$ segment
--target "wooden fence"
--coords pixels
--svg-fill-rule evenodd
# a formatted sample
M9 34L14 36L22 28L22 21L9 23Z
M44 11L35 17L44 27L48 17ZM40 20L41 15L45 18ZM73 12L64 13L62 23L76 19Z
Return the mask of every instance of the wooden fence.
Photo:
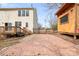
M34 29L34 33L40 34L44 34L47 33L51 34L55 31L52 29Z

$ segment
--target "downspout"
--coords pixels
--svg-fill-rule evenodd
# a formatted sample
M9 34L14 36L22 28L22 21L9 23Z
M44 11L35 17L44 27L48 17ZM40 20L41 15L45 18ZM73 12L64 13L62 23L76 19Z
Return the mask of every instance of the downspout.
M77 24L77 4L75 4L75 30L74 39L78 39L76 38L76 34Z

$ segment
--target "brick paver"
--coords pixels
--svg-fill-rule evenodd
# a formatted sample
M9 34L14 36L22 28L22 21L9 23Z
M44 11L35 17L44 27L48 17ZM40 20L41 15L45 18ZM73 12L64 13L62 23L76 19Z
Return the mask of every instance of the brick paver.
M35 34L28 36L24 38L23 37L23 41L22 39L21 42L15 45L8 47L5 48L0 51L0 55L7 55L5 56L9 55L10 57L10 55L15 56L24 56L29 55L34 56L41 55L45 56L44 55L46 56L47 55L55 56L53 55L60 55L58 56L63 55L69 55L67 56L72 55L79 55L78 52L78 48L77 50L78 46L77 48L73 47L76 46L76 45L68 41L66 41L60 38L53 35L47 34Z

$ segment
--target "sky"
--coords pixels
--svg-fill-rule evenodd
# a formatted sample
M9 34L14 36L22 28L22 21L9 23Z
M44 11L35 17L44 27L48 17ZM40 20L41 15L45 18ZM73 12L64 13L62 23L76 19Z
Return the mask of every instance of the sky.
M48 11L48 7L47 7L46 3L32 3L34 4L30 3L3 3L5 4L0 4L0 7L3 8L31 8L32 7L37 9L38 23L41 24L42 27L46 27L44 26L49 27L50 27L49 20L50 20L50 16L51 16L53 21L56 20L56 15L55 15L57 8L53 8L49 11ZM48 14L50 13L50 11L52 11L52 15Z

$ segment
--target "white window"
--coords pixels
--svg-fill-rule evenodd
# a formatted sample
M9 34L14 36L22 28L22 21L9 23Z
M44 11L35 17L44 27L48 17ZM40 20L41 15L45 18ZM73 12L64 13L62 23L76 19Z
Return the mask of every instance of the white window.
M18 16L29 16L29 10L18 10Z
M26 10L26 16L29 16L29 10Z
M12 30L12 23L5 23L5 30L8 31Z
M28 27L28 22L26 22L26 27Z
M21 10L18 11L18 16L21 16Z
M21 22L20 21L16 21L15 24L16 27L20 27L21 26Z
M22 16L25 16L25 10L22 10Z

